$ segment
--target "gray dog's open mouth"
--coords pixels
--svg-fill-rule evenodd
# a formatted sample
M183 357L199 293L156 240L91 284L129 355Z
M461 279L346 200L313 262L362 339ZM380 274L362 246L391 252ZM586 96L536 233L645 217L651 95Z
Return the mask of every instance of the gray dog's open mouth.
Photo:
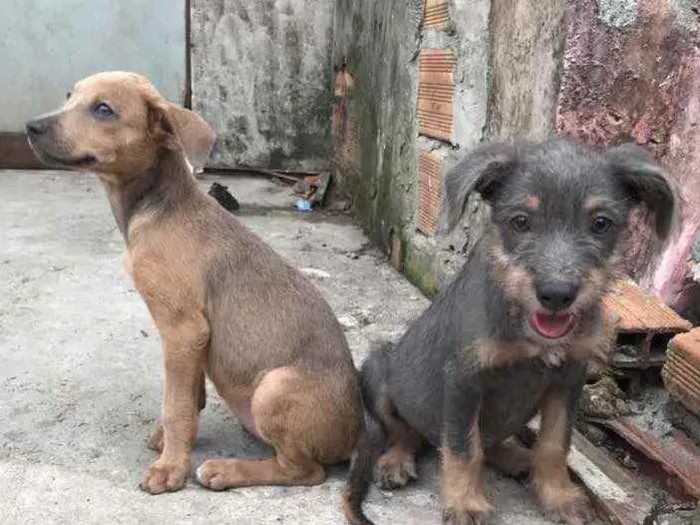
M570 312L561 312L553 313L541 311L533 314L530 319L530 323L537 333L548 339L555 339L563 337L571 331L575 324L575 318Z

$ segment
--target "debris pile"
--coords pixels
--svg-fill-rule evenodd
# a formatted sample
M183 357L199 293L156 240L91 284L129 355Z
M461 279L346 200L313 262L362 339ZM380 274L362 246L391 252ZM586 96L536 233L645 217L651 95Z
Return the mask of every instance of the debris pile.
M220 173L224 174L239 173L257 174L266 176L276 181L290 185L293 193L301 197L294 204L297 210L306 212L311 211L315 208L326 206L331 182L331 176L329 172L305 172L259 168L232 168L224 170L208 170L208 173ZM226 187L214 181L208 193L213 197L226 209L232 213L237 212L240 208L239 203ZM329 209L337 211L347 211L347 204L344 200L330 203Z
M303 211L308 211L316 206L321 206L324 204L326 195L330 181L330 173L325 172L316 175L306 176L293 185L293 191L297 194L303 197L297 204L297 208Z
M668 515L679 515L679 509L693 509L700 497L700 328L695 328L656 296L648 294L630 279L618 281L603 299L604 314L615 321L616 342L606 364L594 363L596 372L590 375L581 400L581 417L574 435L570 467L584 484L604 519L616 523L651 525L668 521Z
M213 182L208 192L208 194L214 198L223 207L230 212L234 213L240 209L240 205L234 196L228 191L228 187L215 182Z

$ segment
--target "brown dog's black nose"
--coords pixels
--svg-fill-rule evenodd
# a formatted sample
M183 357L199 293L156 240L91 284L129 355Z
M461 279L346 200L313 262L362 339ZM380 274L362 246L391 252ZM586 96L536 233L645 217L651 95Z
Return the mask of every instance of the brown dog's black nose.
M47 128L45 122L41 120L33 120L26 123L25 127L27 135L36 136L41 135L45 133Z
M549 281L551 282L540 283L536 285L536 295L541 305L548 310L552 312L556 312L567 308L575 301L580 289L580 284L564 281Z

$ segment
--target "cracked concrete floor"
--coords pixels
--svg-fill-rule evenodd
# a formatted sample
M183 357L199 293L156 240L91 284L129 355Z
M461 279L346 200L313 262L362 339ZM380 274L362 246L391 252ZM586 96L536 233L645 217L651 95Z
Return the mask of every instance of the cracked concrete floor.
M68 172L0 171L0 482L1 524L208 523L263 524L343 524L338 505L347 467L333 468L326 484L309 488L249 488L220 493L210 492L190 481L184 490L152 497L137 490L139 476L155 457L144 444L159 406L162 380L160 345L146 309L121 269L122 241L97 178ZM288 187L260 178L206 176L200 183L206 189L214 179L223 182L242 203L241 220L302 271L319 287L343 323L357 364L363 359L373 338L393 336L426 307L427 301L394 270L348 218L296 213ZM436 524L440 522L434 453L419 462L420 480L405 490L385 494L373 488L366 505L367 514L379 524ZM221 456L258 457L270 452L243 431L209 387L209 404L203 414L192 467L207 457ZM546 524L525 486L488 471L485 490L495 507L494 524Z

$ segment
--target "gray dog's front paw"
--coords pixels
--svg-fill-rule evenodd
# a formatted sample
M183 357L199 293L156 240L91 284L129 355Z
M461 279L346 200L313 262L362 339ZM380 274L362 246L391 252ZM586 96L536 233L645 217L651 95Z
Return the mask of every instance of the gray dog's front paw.
M413 456L401 451L390 450L378 460L375 470L375 480L378 487L384 490L392 490L406 486L411 479L417 479L417 474L415 460Z
M472 511L465 509L457 509L453 507L444 508L442 520L444 525L484 525L486 522L487 512L476 510Z

